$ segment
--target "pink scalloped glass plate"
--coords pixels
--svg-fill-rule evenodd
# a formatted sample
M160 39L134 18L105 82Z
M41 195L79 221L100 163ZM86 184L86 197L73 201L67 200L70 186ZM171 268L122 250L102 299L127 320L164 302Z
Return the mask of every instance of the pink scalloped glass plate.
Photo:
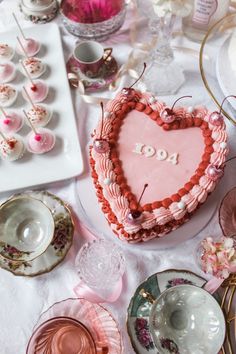
M45 322L53 318L58 317L68 317L72 319L76 320L83 324L88 330L91 334L95 343L99 343L100 346L104 347L108 347L108 354L121 354L123 350L122 349L122 344L121 335L116 322L109 312L103 307L101 305L92 303L84 299L78 298L70 298L53 304L49 309L42 313L37 324L36 323L35 329Z
M228 237L231 237L236 235L236 187L232 189L226 194L221 203L219 211L219 221L223 234Z

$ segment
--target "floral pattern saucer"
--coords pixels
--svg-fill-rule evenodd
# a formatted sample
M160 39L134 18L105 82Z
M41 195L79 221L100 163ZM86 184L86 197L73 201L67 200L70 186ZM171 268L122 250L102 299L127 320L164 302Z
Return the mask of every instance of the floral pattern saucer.
M35 329L47 321L53 318L58 317L65 317L79 321L84 326L85 326L91 335L95 343L96 343L101 347L105 348L104 353L115 354L121 354L123 350L121 335L116 322L110 313L103 307L99 304L92 303L87 300L80 298L70 298L56 303L51 306L51 307L41 314L38 322L35 327Z
M177 285L187 284L202 287L206 284L206 280L191 272L183 270L169 270L158 273L155 273L142 283L140 284L131 300L128 308L127 327L128 332L133 348L137 354L158 354L158 352L150 332L149 323L149 315L151 310L152 304L139 294L140 290L143 289L155 298L156 298L167 289ZM175 346L168 338L163 338L163 349L166 349L169 354L177 354Z
M61 262L65 257L71 246L74 232L74 226L70 210L62 200L56 196L46 191L27 191L23 193L44 202L52 212L55 223L55 230L52 242L45 252L34 260L27 262L10 261L0 256L0 267L16 275L23 276L34 276L49 272Z
M66 65L68 74L69 73L74 73L78 75L79 79L83 82L85 89L86 92L94 92L99 90L104 89L110 85L115 79L116 74L118 70L118 65L116 59L112 56L105 61L104 62L102 66L100 71L100 75L96 78L91 78L84 75L80 70L77 62L73 56L71 56Z

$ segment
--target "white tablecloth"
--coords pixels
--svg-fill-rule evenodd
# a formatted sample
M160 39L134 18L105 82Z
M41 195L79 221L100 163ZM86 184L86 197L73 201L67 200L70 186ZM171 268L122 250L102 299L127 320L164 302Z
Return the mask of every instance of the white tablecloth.
M0 354L24 354L28 340L41 312L45 310L55 302L71 297L75 297L73 290L79 279L74 264L75 257L81 245L86 239L76 230L73 244L65 260L50 273L33 278L17 277L4 270L0 269L0 297L1 301L0 312ZM130 299L139 283L155 272L170 268L191 270L201 275L193 255L199 240L208 235L216 236L220 234L220 229L218 223L218 217L217 213L205 229L196 237L174 248L160 251L156 250L126 249L125 254L127 262L122 295L116 303L106 305L117 320L122 333L124 345L124 354L134 354L126 332L126 312ZM186 82L180 93L193 95L195 104L204 104L214 109L214 105L204 89L198 70L198 57L179 53L177 57L186 70ZM98 116L98 107L89 106L80 99L79 95L73 94L78 123L80 140L83 148L87 145L89 133L96 124ZM121 32L113 37L103 45L108 46L113 46L115 56L120 64L124 63L131 48L128 34L129 24L132 19L130 13ZM4 0L0 5L0 32L16 26L10 13L15 12L23 26L31 26L32 24L24 20L18 9L16 0ZM71 205L79 218L75 193L75 184L86 178L86 174L75 180L62 182L49 187L49 191L58 195ZM63 43L65 58L67 60L77 39L66 32L61 23L59 16L55 21L60 26ZM235 183L233 173L236 167L236 163L232 162L228 167L222 185L224 191L229 190ZM179 37L176 41L181 45L199 50L199 45ZM99 95L107 97L113 97L114 93L106 91ZM233 126L228 123L230 137L233 133ZM231 156L236 152L236 143L231 148ZM169 97L166 102L173 103L173 97ZM125 80L121 80L121 88Z

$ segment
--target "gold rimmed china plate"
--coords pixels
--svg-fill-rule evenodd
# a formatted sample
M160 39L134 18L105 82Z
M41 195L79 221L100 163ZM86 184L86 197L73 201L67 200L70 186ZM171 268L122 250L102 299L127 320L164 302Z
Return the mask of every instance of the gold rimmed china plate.
M201 45L199 61L201 76L206 89L209 94L219 108L224 98L229 95L235 95L236 91L236 63L235 59L236 55L236 13L233 13L224 17L210 28L203 40ZM236 125L236 100L232 98L229 101L224 103L223 112L225 115L232 123Z
M38 257L31 261L23 262L11 261L0 256L0 267L18 276L34 276L49 272L63 261L71 246L74 232L74 225L70 211L66 204L58 197L46 191L27 191L19 195L25 194L41 201L51 210L55 224L55 229L53 239L50 245L45 252Z

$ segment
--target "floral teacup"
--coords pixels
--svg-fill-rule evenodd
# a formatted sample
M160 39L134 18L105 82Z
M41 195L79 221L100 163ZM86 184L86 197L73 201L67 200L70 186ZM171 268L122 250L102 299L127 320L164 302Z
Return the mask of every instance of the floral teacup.
M150 330L157 349L164 354L172 353L191 354L195 353L202 354L214 354L219 352L225 337L225 321L223 313L219 305L213 296L203 289L192 285L180 285L168 289L161 294L156 300L152 299L150 294L143 292L141 294L153 303L150 314Z
M26 262L34 259L44 253L52 241L54 233L54 228L55 228L53 216L49 208L41 201L28 196L29 195L18 195L9 199L0 206L0 255L9 260Z

